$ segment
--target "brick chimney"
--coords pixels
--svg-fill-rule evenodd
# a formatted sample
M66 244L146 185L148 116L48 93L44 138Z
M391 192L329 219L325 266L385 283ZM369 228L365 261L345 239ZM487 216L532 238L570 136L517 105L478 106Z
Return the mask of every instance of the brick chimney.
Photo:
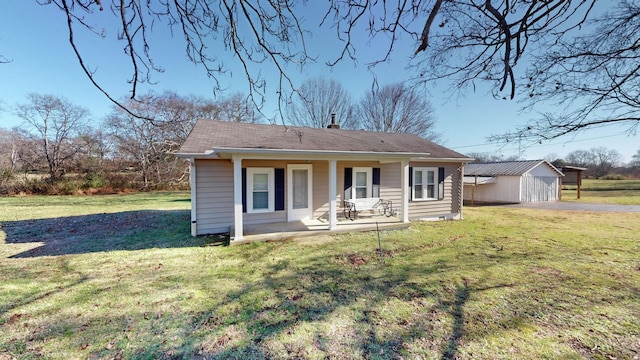
M326 127L329 129L340 129L340 125L336 123L336 115L337 114L333 113L331 115L331 124Z

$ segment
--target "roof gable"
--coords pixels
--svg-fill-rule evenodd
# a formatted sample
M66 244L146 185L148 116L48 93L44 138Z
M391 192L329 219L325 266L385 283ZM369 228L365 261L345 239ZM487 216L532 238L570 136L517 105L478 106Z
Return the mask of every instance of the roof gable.
M479 176L521 176L533 170L539 166L547 166L559 176L564 176L559 170L546 160L527 160L525 161L511 161L488 163L474 163L465 165L464 174L468 176L478 175Z
M179 154L207 154L216 149L261 149L266 151L271 150L293 150L315 152L331 151L344 152L399 154L418 154L430 158L453 158L468 159L467 157L454 151L412 134L405 134L336 129L330 129L230 122L201 119L196 124L179 151Z

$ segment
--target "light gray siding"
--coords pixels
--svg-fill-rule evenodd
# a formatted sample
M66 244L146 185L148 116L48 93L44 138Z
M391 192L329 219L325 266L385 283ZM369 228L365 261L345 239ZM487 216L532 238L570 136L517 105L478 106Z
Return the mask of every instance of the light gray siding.
M234 223L233 212L233 166L230 161L214 160L196 160L197 171L196 172L196 182L197 186L196 193L196 222L198 235L228 232L230 225Z
M460 194L458 188L461 180L458 168L462 164L450 164L424 163L410 162L411 167L419 166L424 167L444 167L445 171L444 191L444 198L440 200L414 201L410 201L409 206L409 219L431 219L444 217L449 218L459 217L460 211Z
M277 211L264 213L243 213L243 224L248 225L252 225L279 222L287 222L287 215L286 210ZM242 168L258 167L267 168L276 168L285 169L285 185L287 181L286 178L287 174L286 169L288 163L301 163L299 162L290 162L279 160L251 160L247 159L242 161ZM287 198L286 185L285 187L285 198L284 203L287 204Z
M233 172L233 163L229 160L195 160L196 168L196 231L198 235L227 232L234 223L233 204L234 185ZM411 163L411 166L445 167L444 199L432 201L413 201L409 203L409 214L411 219L454 217L460 213L460 178L458 168L461 164L421 163ZM380 168L380 198L393 201L393 206L401 217L401 166L400 162L380 164L376 161L338 161L336 183L338 217L342 217L345 168L364 167ZM328 177L329 161L312 161L313 175L313 217L327 219L329 210ZM243 213L243 223L248 225L287 221L287 212L286 210L266 213ZM299 164L308 162L276 160L243 160L242 168L255 167L278 168L286 169L288 164ZM288 181L285 170L285 185ZM285 205L287 195L285 190Z
M380 198L392 201L393 207L399 211L401 208L401 164L399 163L380 164L381 171L380 186Z

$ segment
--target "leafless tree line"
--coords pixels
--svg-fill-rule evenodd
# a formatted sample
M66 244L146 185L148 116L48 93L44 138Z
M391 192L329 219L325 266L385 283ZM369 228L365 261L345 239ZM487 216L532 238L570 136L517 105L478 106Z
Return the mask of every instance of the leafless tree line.
M246 97L239 94L217 101L191 96L183 96L170 92L160 94L148 93L135 100L124 101L128 108L133 109L144 117L134 116L117 106L97 126L91 121L90 111L63 98L51 95L30 94L26 102L15 107L15 113L24 121L22 125L13 129L0 129L0 184L4 184L4 191L11 191L6 185L12 182L20 184L15 189L30 192L59 192L61 186L67 186L66 192L74 188L110 187L138 190L184 186L187 175L184 161L176 158L175 154L199 118L223 119L229 121L255 122L257 118L251 103L246 101ZM70 184L71 179L76 181L77 185ZM46 173L45 177L36 175Z
M627 173L635 177L640 176L640 148L627 165L622 162L622 155L616 150L601 146L599 147L593 147L587 150L575 150L570 152L563 156L553 153L549 154L544 158L557 167L560 168L564 166L573 166L585 168L585 176L598 179L614 173ZM474 158L476 163L481 163L511 161L523 160L518 156L504 156L500 154L481 152L469 152L467 156Z
M255 122L261 119L252 102L245 95L237 94L216 101L194 96L182 96L172 92L158 94L150 93L139 96L137 100L127 99L121 102L128 110L114 105L111 112L96 125L88 109L74 104L64 98L51 95L29 94L25 103L15 106L15 113L24 123L15 129L0 129L0 171L5 185L21 174L26 192L39 192L59 189L61 182L70 189L104 187L150 189L185 187L188 177L186 162L174 156L199 118L206 118L239 122ZM387 85L378 92L366 94L358 104L352 102L350 96L337 82L318 78L307 82L297 102L290 104L291 125L326 127L332 112L344 119L343 128L391 132L407 132L431 138L435 137L432 109L425 98L402 84ZM76 185L70 184L70 179L75 179ZM43 173L47 176L40 182Z

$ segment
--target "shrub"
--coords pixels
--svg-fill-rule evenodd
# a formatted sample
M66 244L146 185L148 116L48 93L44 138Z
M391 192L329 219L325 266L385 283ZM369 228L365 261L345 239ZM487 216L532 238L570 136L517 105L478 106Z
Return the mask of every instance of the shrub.
M619 174L609 174L600 178L600 179L605 180L627 180L630 179L626 176Z

